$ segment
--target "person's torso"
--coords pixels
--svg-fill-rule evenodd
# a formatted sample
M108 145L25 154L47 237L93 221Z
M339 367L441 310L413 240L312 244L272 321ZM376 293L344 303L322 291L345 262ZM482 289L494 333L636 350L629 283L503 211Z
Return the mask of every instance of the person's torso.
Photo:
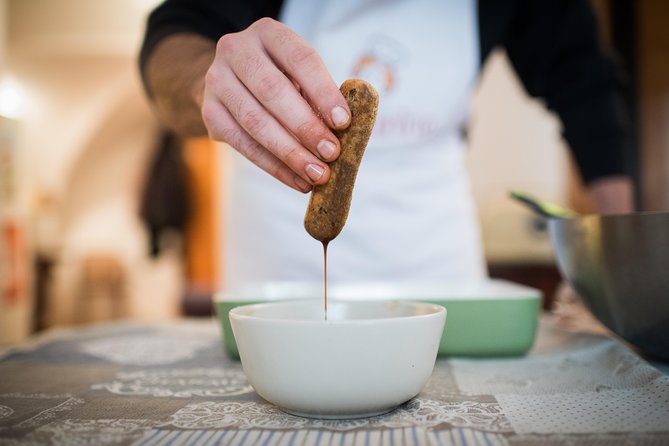
M325 0L317 3L307 0L288 0L282 9L281 20L305 38L319 53L338 84L351 76L371 81L380 94L379 116L358 174L347 224L342 232L329 246L329 276L332 281L447 279L470 280L484 275L478 225L463 161L461 130L466 120L469 101L478 71L478 36L475 0ZM322 276L322 248L305 231L302 224L308 198L286 187L235 153L231 153L226 212L227 235L224 239L225 261L224 281L231 285L249 281L282 280L316 280Z

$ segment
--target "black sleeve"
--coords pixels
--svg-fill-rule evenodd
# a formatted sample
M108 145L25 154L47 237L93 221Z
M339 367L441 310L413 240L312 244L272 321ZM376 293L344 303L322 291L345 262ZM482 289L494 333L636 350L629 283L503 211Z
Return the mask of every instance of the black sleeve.
M632 153L631 125L621 92L625 78L613 58L603 50L598 38L596 18L588 0L519 0L504 42L510 60L529 94L544 99L548 108L556 112L562 122L563 132L586 183L607 175L630 175L628 157Z
M140 71L143 79L148 58L158 43L167 36L178 33L196 33L216 41L224 34L241 31L260 18L266 16L277 18L282 2L275 0L166 0L151 12L148 18L139 58Z

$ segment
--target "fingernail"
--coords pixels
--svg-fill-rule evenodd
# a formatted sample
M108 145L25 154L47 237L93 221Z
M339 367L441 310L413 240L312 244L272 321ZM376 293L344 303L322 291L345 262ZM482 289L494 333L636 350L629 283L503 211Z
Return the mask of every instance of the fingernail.
M319 142L317 146L317 150L323 159L328 160L332 158L335 152L336 148L335 144L330 141L324 139Z
M319 180L322 176L324 172L323 168L317 165L313 164L308 164L306 167L306 172L310 179L315 182Z
M331 112L331 117L333 122L336 127L341 127L345 126L348 122L350 118L349 114L343 107L339 106L335 106Z
M311 185L309 184L300 177L297 175L294 179L294 181L296 185L301 191L306 193L307 192L311 189Z

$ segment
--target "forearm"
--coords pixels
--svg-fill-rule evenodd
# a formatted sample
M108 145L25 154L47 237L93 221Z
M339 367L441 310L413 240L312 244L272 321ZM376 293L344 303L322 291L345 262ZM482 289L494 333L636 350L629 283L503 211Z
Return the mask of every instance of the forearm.
M204 87L204 78L214 58L216 43L200 35L183 33L171 35L158 44L148 60L145 70L144 77L151 101L157 116L161 123L183 137L207 136L207 130L203 122L201 111Z
M595 180L588 184L587 189L588 196L593 213L600 214L615 214L628 213L634 211L634 195L633 184L629 177L623 176L611 176Z

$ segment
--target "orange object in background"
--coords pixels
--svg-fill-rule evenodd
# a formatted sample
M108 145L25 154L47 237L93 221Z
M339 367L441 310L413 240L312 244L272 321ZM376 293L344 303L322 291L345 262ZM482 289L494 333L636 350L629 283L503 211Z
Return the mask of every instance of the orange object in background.
M0 283L0 289L3 301L11 305L15 305L27 298L26 287L27 278L26 273L26 248L23 230L16 221L8 220L2 224L2 246L0 249L5 252L5 265L6 273L0 276L2 283Z
M220 255L217 202L217 172L218 160L216 143L206 138L197 138L184 141L183 148L183 158L188 170L188 182L190 214L184 233L186 279L187 283L187 292L191 295L210 295L219 288L221 278L218 278Z

